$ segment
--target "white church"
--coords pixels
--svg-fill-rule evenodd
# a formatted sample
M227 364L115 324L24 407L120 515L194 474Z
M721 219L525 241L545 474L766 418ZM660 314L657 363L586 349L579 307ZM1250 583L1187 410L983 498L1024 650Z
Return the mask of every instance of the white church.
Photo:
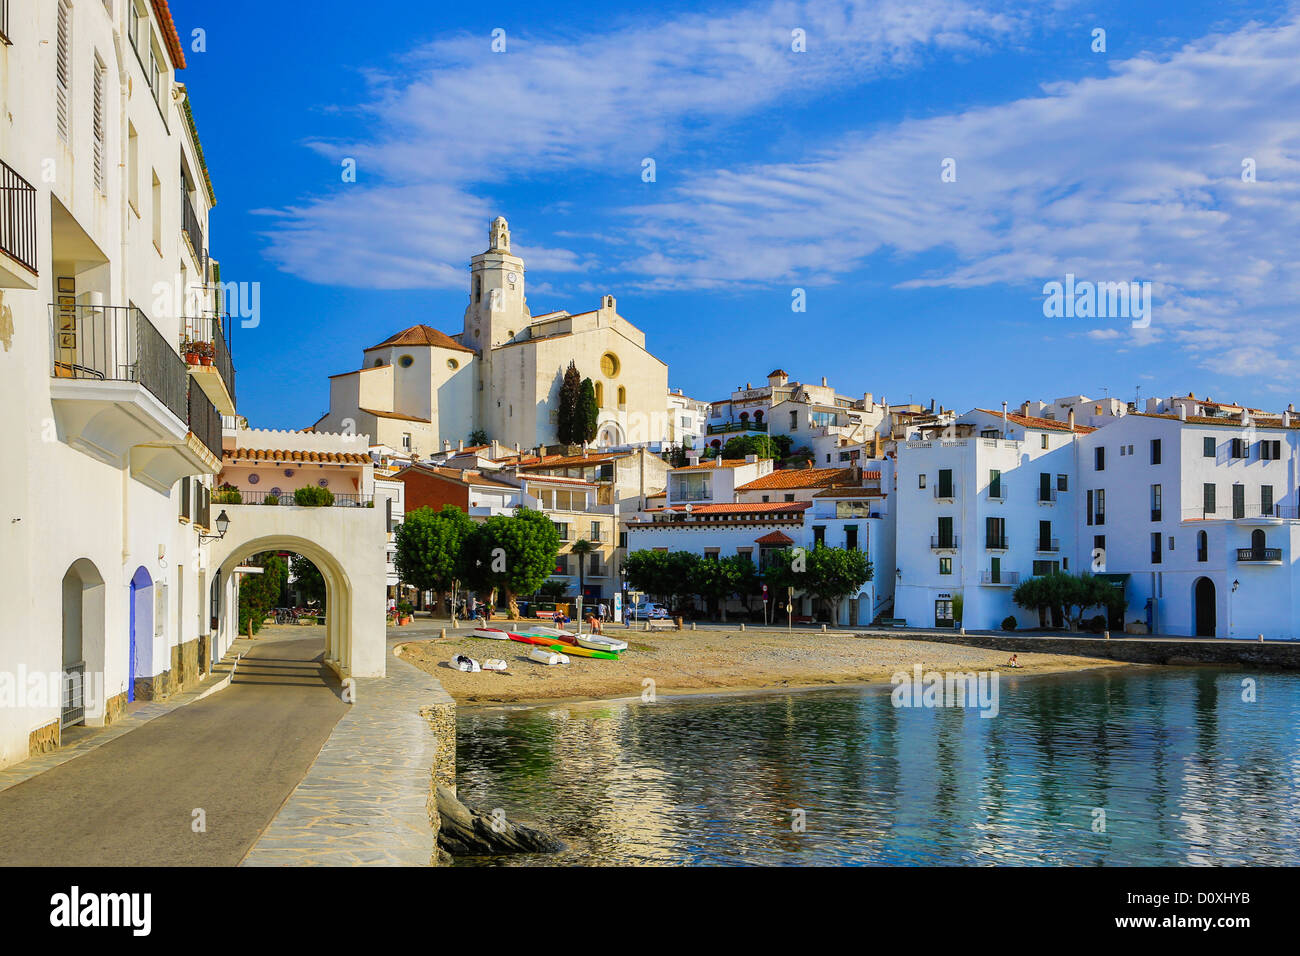
M461 333L452 336L424 324L407 328L364 350L361 368L330 377L330 411L314 424L315 430L369 433L372 442L423 457L468 439L476 429L506 447L556 445L558 396L566 368L572 360L583 378L592 378L600 411L595 445L604 446L658 442L667 438L667 364L647 351L644 333L618 314L614 295L604 295L597 309L575 314L561 310L533 316L525 298L525 261L511 251L510 227L500 216L491 222L489 249L470 259L469 296Z

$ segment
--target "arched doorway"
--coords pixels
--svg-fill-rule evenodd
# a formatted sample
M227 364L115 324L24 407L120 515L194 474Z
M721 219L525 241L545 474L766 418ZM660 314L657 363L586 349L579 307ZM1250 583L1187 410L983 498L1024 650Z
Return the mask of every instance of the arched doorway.
M97 685L95 681L87 682L86 674L101 675L103 671L106 620L105 607L105 583L93 562L83 558L70 565L62 580L62 662L63 684L60 719L61 728L85 723L88 717L101 717L104 701L92 699L87 690Z
M1201 577L1194 584L1194 611L1195 635L1213 637L1216 633L1216 595L1213 581L1207 577Z
M618 445L622 443L622 435L620 427L615 422L607 422L602 425L597 441L598 447L608 447Z
M132 577L130 584L128 673L126 689L128 701L134 701L136 697L135 683L138 676L147 671L140 665L149 659L154 632L153 618L154 606L153 580L147 569L141 566Z

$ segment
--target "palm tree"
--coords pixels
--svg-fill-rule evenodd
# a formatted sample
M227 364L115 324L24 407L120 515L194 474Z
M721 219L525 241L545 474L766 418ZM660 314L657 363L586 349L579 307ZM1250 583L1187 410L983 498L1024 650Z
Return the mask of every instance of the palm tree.
M597 549L593 543L585 539L578 539L571 545L571 553L577 556L579 579L579 601L585 597L585 579L586 557Z

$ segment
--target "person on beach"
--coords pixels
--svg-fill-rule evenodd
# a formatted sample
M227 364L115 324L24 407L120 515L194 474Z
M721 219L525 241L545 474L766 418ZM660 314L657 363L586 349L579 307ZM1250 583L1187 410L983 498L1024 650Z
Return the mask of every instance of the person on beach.
M1009 660L1007 666L1013 668L1018 668L1022 666L1018 661L1018 655L1013 653L1013 654Z
M593 611L589 616L587 621L590 631L595 634L601 634L602 632L600 619Z

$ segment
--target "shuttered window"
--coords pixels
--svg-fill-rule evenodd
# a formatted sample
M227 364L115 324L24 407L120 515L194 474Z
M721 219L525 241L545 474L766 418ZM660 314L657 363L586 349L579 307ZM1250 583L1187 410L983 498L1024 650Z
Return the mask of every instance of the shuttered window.
M57 9L56 46L55 66L56 74L56 124L59 137L65 144L69 142L71 69L70 49L71 45L71 10L69 0L59 0Z
M93 87L93 115L92 122L93 144L93 164L95 188L102 194L106 194L106 156L107 152L106 139L105 99L106 69L97 56L94 64Z
M192 517L192 506L191 479L185 476L181 481L179 490L180 500L180 516L187 521Z

